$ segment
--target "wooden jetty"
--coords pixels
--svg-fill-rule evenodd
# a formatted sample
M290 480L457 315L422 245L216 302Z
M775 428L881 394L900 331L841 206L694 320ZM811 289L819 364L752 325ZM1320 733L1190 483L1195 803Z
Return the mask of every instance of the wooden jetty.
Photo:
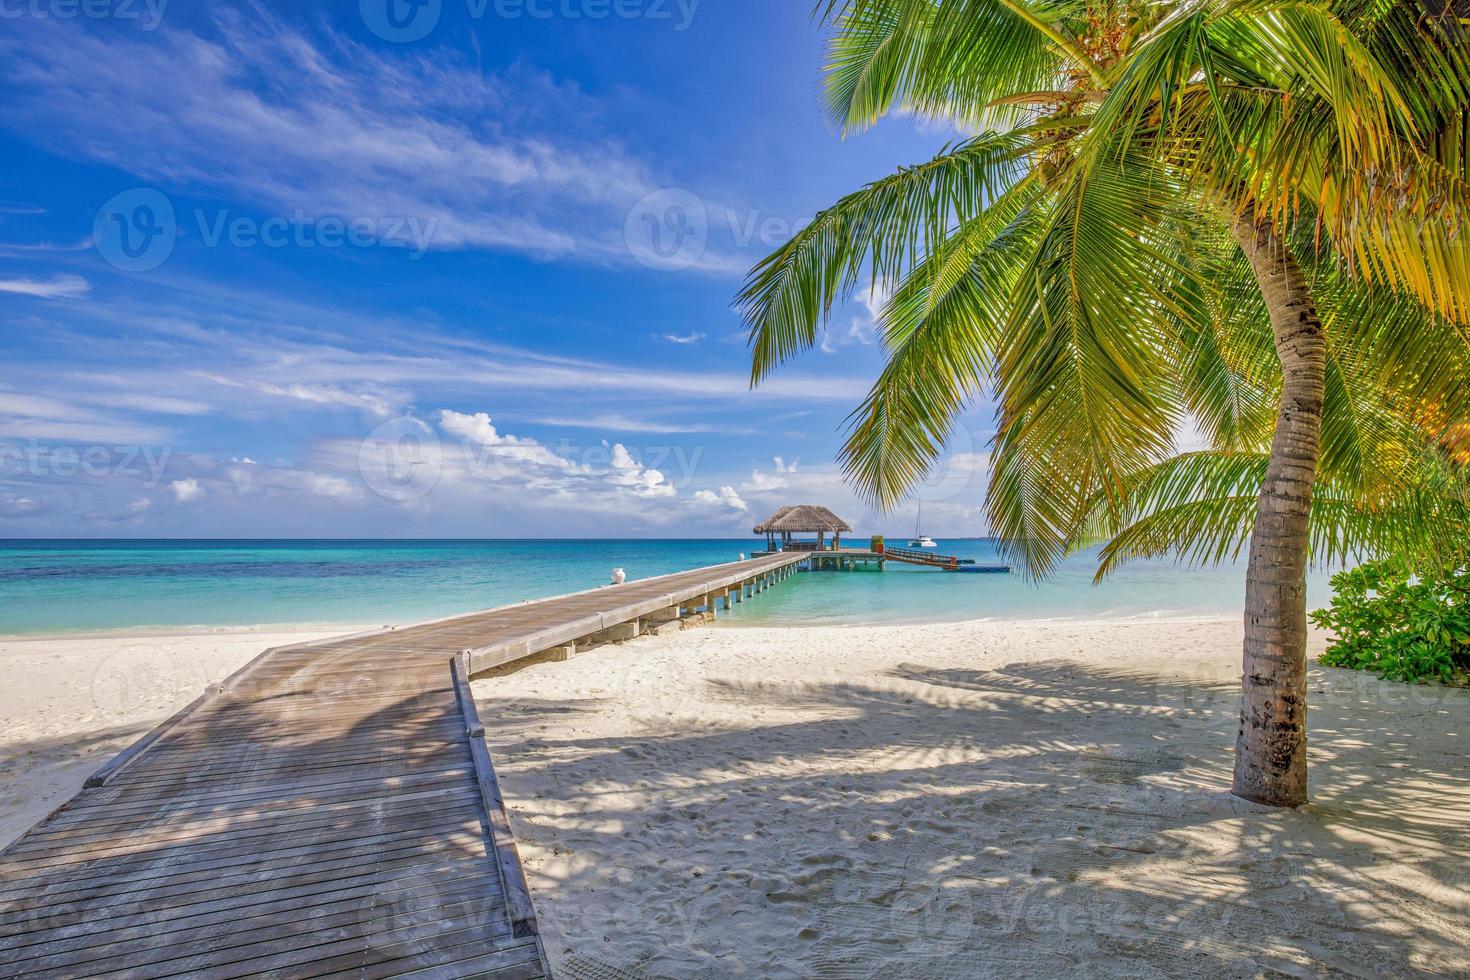
M533 655L568 656L584 644L624 639L697 610L716 615L792 574L807 554L766 556L398 629L268 650L105 765L77 796L0 853L0 977L296 977L535 978L549 975L534 910L468 683L469 675Z
M872 537L868 548L843 547L841 534L853 532L851 526L827 508L817 505L784 506L752 529L754 534L766 537L766 554L801 552L806 554L808 568L813 571L844 571L874 567L883 572L888 561L934 568L949 572L1010 573L1010 566L1002 564L978 564L973 560L921 550L888 547L881 536ZM815 540L797 538L801 534L816 534ZM833 535L829 545L827 534Z

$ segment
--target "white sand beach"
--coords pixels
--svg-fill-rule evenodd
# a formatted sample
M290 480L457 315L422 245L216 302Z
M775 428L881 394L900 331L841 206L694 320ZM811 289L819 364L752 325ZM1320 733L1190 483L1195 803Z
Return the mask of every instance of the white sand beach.
M260 628L138 631L53 637L0 639L0 802L0 848L8 844L80 790L87 776L105 761L266 648L352 632L352 627L314 628L266 627Z
M1386 684L1363 674L1312 667L1313 804L1296 813L1257 808L1228 796L1241 628L1233 621L1181 621L1068 622L806 629L707 628L645 638L478 679L475 685L553 965L561 977L951 977L1037 975L1192 976L1460 974L1470 971L1464 940L1470 921L1470 691ZM105 758L266 647L321 635L272 629L4 640L0 651L7 682L0 693L0 842L8 842L69 797Z
M475 683L553 966L561 977L945 977L1063 975L1164 976L1467 975L1470 920L1470 691L1387 684L1367 675L1312 666L1312 805L1294 813L1253 806L1228 795L1236 721L1240 626L1235 620L1149 623L985 623L918 628L706 629L644 639Z

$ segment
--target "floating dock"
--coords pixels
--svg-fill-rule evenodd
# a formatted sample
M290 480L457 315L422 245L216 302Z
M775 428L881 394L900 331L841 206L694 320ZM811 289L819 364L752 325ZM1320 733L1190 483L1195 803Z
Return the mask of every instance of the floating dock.
M696 612L714 616L788 578L811 555L786 552L398 629L268 650L98 770L78 795L0 853L0 977L165 976L228 978L259 974L286 977L484 977L519 980L550 976L533 907L468 681L470 675L531 656L566 657L591 644L627 639Z

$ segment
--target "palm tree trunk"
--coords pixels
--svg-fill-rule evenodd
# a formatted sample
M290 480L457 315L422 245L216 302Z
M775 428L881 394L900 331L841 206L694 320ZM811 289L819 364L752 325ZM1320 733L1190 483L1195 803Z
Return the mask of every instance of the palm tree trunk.
M1267 306L1283 377L1281 400L1265 480L1258 499L1247 573L1241 712L1237 740L1233 792L1246 800L1276 806L1298 806L1307 800L1306 741L1306 651L1307 629L1305 582L1309 551L1309 520L1320 445L1327 351L1323 330L1305 276L1269 218L1258 219L1253 208L1233 217L1233 235L1249 260Z

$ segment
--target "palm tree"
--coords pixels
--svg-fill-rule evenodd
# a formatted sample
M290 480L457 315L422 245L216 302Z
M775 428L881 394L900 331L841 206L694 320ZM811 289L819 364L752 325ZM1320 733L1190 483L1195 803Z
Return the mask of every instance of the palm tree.
M833 30L825 84L833 124L850 133L896 110L945 119L978 134L844 197L752 270L738 301L753 347L753 383L815 342L833 306L861 287L891 292L879 320L888 363L852 419L841 459L848 477L877 505L896 506L939 458L956 415L988 391L997 401L998 424L988 498L992 529L1024 567L1039 576L1097 533L1110 537L1100 575L1128 556L1180 549L1192 558L1227 558L1249 542L1242 706L1233 792L1255 802L1292 806L1305 802L1305 573L1310 560L1396 547L1453 548L1465 535L1463 473L1445 454L1446 432L1470 416L1470 251L1459 237L1470 209L1470 57L1462 25L1396 4L1299 0L1087 4L1073 0L825 0L817 13ZM1177 456L1175 434L1191 420L1210 441L1207 452Z

